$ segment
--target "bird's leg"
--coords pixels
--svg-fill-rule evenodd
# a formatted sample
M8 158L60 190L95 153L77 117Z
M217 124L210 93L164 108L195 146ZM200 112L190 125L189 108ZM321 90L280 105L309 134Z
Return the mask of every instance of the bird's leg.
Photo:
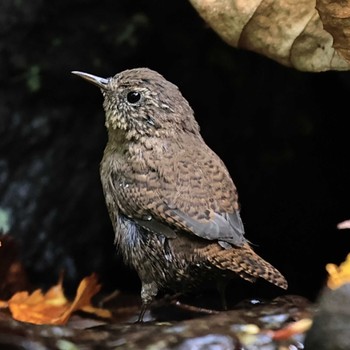
M219 293L223 310L228 310L226 295L226 289L228 282L228 281L223 279L219 279L217 282L217 289Z
M143 323L143 318L146 311L148 307L148 305L144 304L142 304L138 319L137 319L136 323Z
M143 318L145 313L158 293L158 287L156 283L152 282L148 283L142 282L141 297L142 304L140 313L138 318L137 323L141 323L143 322Z
M175 305L179 308L185 310L189 312L192 312L206 314L217 314L220 312L215 310L199 307L187 304L185 304L178 300L174 300L170 303L174 305Z

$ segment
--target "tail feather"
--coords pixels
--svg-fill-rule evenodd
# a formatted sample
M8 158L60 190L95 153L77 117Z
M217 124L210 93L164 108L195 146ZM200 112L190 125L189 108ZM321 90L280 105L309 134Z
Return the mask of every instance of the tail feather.
M211 264L220 269L232 271L237 274L242 278L251 282L255 281L256 278L262 278L275 285L287 290L288 284L284 276L274 267L254 252L248 243L241 247L232 247L232 249L224 249L218 244L212 244L201 249L199 253L204 256Z

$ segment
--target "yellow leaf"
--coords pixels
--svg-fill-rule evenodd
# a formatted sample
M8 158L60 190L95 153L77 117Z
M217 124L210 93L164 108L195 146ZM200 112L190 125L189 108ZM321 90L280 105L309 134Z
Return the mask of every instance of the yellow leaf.
M108 318L112 317L112 313L108 310L106 309L96 308L90 305L89 305L82 307L81 310L87 313L92 313L100 317L104 318Z
M326 265L326 269L329 275L327 282L327 286L332 289L336 289L346 283L350 283L350 254L348 254L346 260L338 267L337 265L333 264L328 264Z

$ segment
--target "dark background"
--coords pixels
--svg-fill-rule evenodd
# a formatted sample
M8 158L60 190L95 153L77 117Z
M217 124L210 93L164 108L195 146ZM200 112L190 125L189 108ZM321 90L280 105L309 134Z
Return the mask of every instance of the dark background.
M71 74L72 69L107 77L127 68L146 66L158 71L177 85L193 107L205 140L225 162L239 190L247 237L256 245L255 250L284 273L290 284L288 292L314 299L326 278L325 266L327 262L340 263L349 251L350 233L336 229L337 222L350 218L350 185L348 110L350 83L348 72L306 73L282 66L262 56L228 46L208 27L187 1L74 0L46 1L41 0L23 1L1 0L0 9L0 226L19 243L23 262L33 284L46 287L56 282L60 271L64 270L67 289L72 288L87 274L97 272L105 290L139 291L138 277L123 266L113 246L113 234L105 206L99 178L99 165L106 139L101 93L97 89Z

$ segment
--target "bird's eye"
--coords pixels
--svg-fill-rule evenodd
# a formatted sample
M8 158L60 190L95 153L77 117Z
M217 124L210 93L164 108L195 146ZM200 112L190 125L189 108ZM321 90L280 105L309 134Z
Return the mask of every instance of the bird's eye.
M132 91L128 93L126 97L128 102L132 104L134 104L140 101L141 99L141 93L140 93L136 91Z

